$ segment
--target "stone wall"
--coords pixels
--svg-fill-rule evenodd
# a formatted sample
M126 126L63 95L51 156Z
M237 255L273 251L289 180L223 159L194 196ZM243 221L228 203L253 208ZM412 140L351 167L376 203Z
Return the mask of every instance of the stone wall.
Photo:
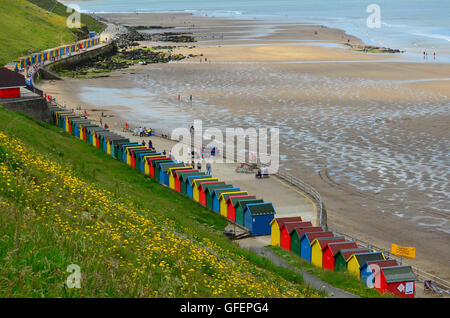
M33 98L21 99L5 102L4 101L0 101L1 104L8 110L20 112L29 116L36 120L44 122L51 122L52 119L50 110L48 106L47 102L44 98L38 97Z

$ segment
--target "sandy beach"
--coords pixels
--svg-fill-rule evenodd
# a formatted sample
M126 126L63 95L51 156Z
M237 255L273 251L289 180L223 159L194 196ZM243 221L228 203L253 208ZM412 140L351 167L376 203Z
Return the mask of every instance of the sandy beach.
M198 41L193 43L174 43L175 53L192 54L197 56L166 64L138 65L95 79L65 79L61 81L44 81L39 84L45 91L70 108L80 107L88 110L88 115L97 120L102 111L108 116L103 121L114 127L121 127L125 121L134 125L171 130L178 127L187 127L197 119L203 121L203 126L224 129L228 127L279 127L280 133L281 169L288 171L315 187L328 205L328 228L346 233L389 250L392 244L416 247L417 258L403 261L445 279L450 279L449 169L450 137L450 65L432 59L420 60L397 54L376 54L352 51L344 43L362 45L362 41L339 30L309 24L236 20L196 17L186 13L172 14L114 14L101 16L113 22L129 25L161 26L168 29L152 29L151 32L191 32ZM162 44L142 42L144 46ZM187 99L192 93L193 103Z

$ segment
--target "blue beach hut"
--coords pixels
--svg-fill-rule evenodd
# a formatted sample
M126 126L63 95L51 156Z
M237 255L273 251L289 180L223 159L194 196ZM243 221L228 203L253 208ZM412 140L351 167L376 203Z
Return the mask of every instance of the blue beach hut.
M159 171L160 169L159 175L160 179L158 180L163 184L169 186L169 178L168 169L174 167L184 167L184 163L182 162L173 162L165 163L167 162L163 162L159 164Z
M229 192L235 192L240 191L240 188L239 187L236 187L232 188L220 188L214 189L213 193L212 194L212 208L214 212L220 213L220 203L219 198L222 193Z
M306 232L301 236L300 241L300 257L308 261L309 262L311 262L311 244L314 239L319 238L325 238L332 237L334 236L332 232Z
M247 204L244 213L244 226L251 231L252 236L271 235L271 227L270 223L273 219L275 214L275 210L271 202L264 202L266 203Z
M212 175L208 175L204 174L205 175L192 175L187 177L186 180L186 194L192 199L193 199L193 195L192 180L197 179L213 178L212 177Z

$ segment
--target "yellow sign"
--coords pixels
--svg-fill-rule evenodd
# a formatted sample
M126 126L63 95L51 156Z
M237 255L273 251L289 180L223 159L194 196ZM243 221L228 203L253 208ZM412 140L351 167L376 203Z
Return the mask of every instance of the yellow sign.
M392 254L409 258L416 258L415 249L415 247L405 247L394 244L392 244L391 251Z

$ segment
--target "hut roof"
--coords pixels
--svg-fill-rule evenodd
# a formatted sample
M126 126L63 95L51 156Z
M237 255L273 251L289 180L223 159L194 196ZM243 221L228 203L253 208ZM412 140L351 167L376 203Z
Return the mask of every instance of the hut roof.
M372 265L376 265L380 267L388 267L397 266L398 264L398 262L397 261L393 259L390 259L388 260L370 261L365 263L360 266L360 269L366 266Z
M231 184L208 184L203 188L205 189L204 191L205 193L210 195L211 194L217 189L223 189L227 188L229 189L233 188L233 185Z
M271 202L266 202L264 203L249 203L247 204L245 209L249 211L253 215L260 215L271 214L275 214L275 210Z
M193 171L184 173L181 172L176 175L181 176L180 179L182 182L186 182L187 178L190 176L204 176L205 174L204 172L198 171Z
M300 222L297 221L293 222L285 222L280 228L280 232L283 228L287 228L286 229L289 234L294 228L299 227L299 228L306 227L312 227L312 223L310 222Z
M225 201L226 202L229 197L237 195L243 195L248 194L248 191L232 191L229 193L222 193L221 195Z
M410 281L415 281L416 279L415 275L412 270L412 267L409 265L403 265L405 266L400 266L384 267L381 269L386 279L386 282L389 283L401 282Z
M211 186L225 185L226 182L224 181L209 181L210 180L200 183L200 186L203 192L204 191L206 194L206 191L210 185Z
M305 237L306 238L307 238L309 242L312 242L314 239L319 238L330 238L334 237L334 234L331 232L327 232L321 231L323 232L307 232L303 234L301 239Z
M235 207L240 206L241 206L244 212L245 209L247 204L262 203L264 202L263 199L250 199L246 200L241 200L237 201Z
M299 216L295 216L297 217L287 217L275 218L271 221L271 225L273 222L277 222L279 228L286 222L302 222L302 218Z
M234 207L238 201L243 200L257 199L255 195L237 195L235 196L233 195L228 198L228 199Z
M0 88L19 87L24 87L25 85L25 77L22 75L7 68L1 67L0 70Z
M352 255L351 257L355 257L357 259L358 263L360 266L365 263L369 261L384 260L383 253L381 252L368 252L366 253L357 253Z
M292 236L292 234L296 232L299 238L301 238L305 232L323 232L323 228L321 227L316 227L312 226L310 227L296 227L289 232L290 236Z
M166 164L164 163L160 165L161 169L163 172L167 172L169 168L180 167L184 167L184 163L180 162L175 162L173 163L168 163Z
M358 248L358 246L356 242L350 241L346 241L342 242L329 242L321 249L324 250L327 248L329 248L334 256L336 253L340 250L345 249Z
M370 252L370 250L366 248L356 248L354 249L347 249L341 250L336 254L342 254L342 255L346 261L353 255L357 253L365 253Z
M345 240L346 239L342 236L340 237L331 237L317 238L312 241L317 240L317 241L320 245L321 248L325 246L328 243L340 242L344 242Z

